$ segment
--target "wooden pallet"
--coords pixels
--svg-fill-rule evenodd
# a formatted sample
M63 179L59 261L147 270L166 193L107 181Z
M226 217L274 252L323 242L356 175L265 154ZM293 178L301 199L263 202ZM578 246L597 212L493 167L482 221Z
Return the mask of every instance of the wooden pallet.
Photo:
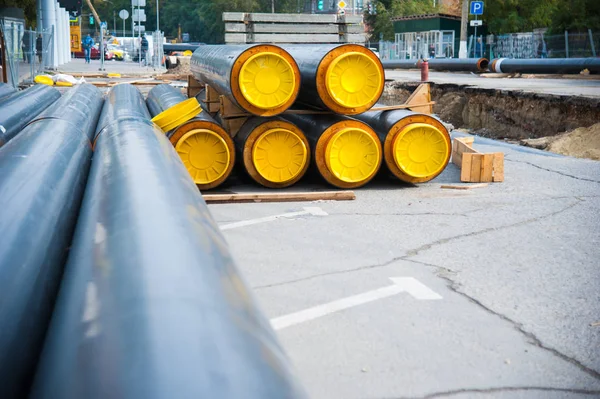
M461 182L500 182L504 181L504 154L500 152L494 153L480 153L472 147L474 141L474 137L462 137L453 139L452 158L452 162L460 168L461 172Z

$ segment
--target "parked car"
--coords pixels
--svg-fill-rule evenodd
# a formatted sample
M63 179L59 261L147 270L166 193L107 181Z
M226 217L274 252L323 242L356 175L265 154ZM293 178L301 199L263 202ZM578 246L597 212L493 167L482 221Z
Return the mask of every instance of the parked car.
M118 60L123 60L125 56L126 52L121 46L116 45L112 44L108 44L108 52L112 53L115 59Z
M95 44L92 48L90 58L93 59L100 59L100 52L98 48L98 44ZM114 54L110 51L106 51L104 57L105 60L111 60L114 58ZM83 50L75 52L74 53L74 57L77 58L85 58L85 55Z

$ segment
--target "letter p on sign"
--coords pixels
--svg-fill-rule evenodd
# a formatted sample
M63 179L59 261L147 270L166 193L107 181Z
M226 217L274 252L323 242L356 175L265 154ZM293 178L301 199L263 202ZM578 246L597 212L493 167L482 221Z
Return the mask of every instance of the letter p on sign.
M484 5L483 1L472 1L470 4L470 14L473 15L483 15Z

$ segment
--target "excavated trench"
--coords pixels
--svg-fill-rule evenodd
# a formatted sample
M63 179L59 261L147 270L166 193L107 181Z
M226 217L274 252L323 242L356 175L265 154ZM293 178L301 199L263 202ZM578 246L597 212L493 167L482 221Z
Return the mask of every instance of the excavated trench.
M543 94L477 88L452 84L432 84L431 89L432 100L436 102L433 110L445 123L450 123L456 128L470 129L473 134L498 139L518 140L553 136L579 128L592 126L600 121L600 99L581 97L571 97ZM392 82L387 84L381 101L387 105L399 104L405 101L418 85L417 83Z

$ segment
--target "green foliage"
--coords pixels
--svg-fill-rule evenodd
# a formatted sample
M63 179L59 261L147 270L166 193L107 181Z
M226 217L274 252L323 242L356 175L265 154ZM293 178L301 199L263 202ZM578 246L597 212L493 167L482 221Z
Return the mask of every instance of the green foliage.
M0 7L14 7L24 9L25 19L27 28L36 28L36 0L0 0Z

